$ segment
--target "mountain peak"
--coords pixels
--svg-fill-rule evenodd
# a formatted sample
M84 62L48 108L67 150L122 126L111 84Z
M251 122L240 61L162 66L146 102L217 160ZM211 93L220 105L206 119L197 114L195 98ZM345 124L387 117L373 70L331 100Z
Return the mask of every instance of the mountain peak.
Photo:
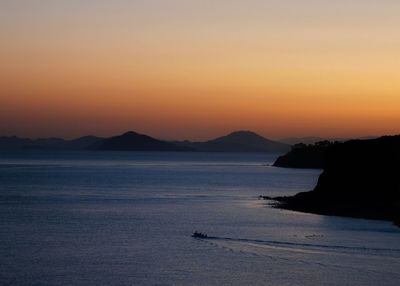
M272 141L252 131L244 130L238 130L240 131L235 131L224 136L217 138L211 141L231 141L233 140L239 142L246 143L246 144L250 142L268 142L266 141L272 142Z
M133 131L128 131L121 135L108 138L102 142L102 144L97 148L101 150L140 151L187 151L189 148L177 146L174 144L164 141L156 139L147 135L137 133Z
M230 133L225 137L239 137L237 136L244 137L263 137L256 133L252 131L248 130L237 130L239 131L235 131Z
M141 135L139 133L132 131L128 131L119 136L131 136L136 135L134 136Z
M247 130L238 130L240 131L235 131L226 135L209 141L203 142L195 143L195 147L205 151L220 152L285 152L289 150L289 146L288 145L273 141L263 137L254 132Z

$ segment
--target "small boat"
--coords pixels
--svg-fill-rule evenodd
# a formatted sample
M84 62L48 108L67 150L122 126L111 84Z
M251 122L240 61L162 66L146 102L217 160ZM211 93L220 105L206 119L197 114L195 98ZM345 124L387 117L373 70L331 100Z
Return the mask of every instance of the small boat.
M192 235L193 238L200 238L204 239L209 237L205 234L200 232L195 231Z

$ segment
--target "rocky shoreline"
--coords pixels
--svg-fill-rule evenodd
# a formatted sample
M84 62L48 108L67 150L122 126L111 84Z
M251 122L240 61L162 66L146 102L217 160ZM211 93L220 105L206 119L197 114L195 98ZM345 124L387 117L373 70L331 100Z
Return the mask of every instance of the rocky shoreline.
M273 201L272 206L280 208L318 214L343 216L360 218L389 220L393 221L396 225L400 225L400 136L386 136L377 139L367 140L354 140L329 146L326 151L324 171L320 176L317 184L313 191L299 193L289 197L275 197L261 196L261 198Z

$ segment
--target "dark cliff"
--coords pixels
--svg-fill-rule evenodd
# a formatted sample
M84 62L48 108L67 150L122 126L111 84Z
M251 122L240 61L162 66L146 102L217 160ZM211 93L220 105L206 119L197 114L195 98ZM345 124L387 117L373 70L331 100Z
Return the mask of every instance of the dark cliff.
M400 223L400 136L388 136L369 140L354 140L330 146L326 149L324 172L320 175L317 185L313 191L300 193L292 197L286 197L274 198L279 202L278 207L307 212L322 214L391 220Z

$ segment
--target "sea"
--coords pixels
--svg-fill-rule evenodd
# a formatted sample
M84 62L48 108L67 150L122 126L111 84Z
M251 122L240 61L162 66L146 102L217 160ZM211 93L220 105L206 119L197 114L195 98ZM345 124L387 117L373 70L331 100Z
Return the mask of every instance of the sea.
M400 285L400 229L390 222L316 215L273 208L268 201L259 199L259 195L278 196L290 195L313 189L322 170L276 168L271 165L279 154L246 153L131 152L60 151L25 150L0 152L0 285L275 285L341 285ZM194 231L206 233L210 238L204 239L190 237Z

